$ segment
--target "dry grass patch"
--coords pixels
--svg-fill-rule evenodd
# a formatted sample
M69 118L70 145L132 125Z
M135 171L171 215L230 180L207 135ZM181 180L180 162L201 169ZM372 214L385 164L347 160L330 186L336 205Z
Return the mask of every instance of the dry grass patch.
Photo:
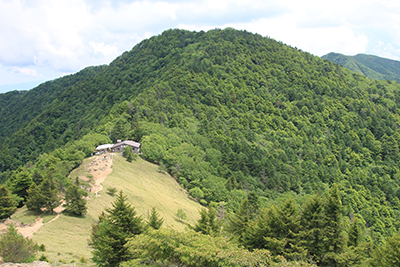
M169 175L158 171L158 166L150 163L139 158L135 161L131 163L127 162L124 158L120 157L113 158L114 170L107 178L103 184L104 188L114 187L122 191L127 195L128 199L136 209L138 214L142 214L145 220L152 207L155 206L160 215L165 220L164 227L171 227L181 231L186 227L181 221L177 220L176 214L179 208L187 214L187 223L194 224L199 217L200 204L188 198L186 191L180 187L178 183ZM104 190L101 194L105 195Z
M88 244L88 239L90 235L91 227L93 220L89 217L73 217L64 215L60 215L58 219L44 225L37 231L33 237L33 240L39 244L44 244L46 248L45 254L49 260L51 262L63 260L69 263L74 260L74 261L78 262L82 255L87 259L91 259L91 249Z

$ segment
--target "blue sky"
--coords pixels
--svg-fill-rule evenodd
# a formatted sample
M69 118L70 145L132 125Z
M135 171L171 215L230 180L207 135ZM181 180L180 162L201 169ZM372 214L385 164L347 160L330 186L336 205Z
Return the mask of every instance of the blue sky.
M138 1L120 0L0 0L0 93L16 89L30 89L41 82L54 79L80 70L91 65L107 64L142 40L161 33L166 29L178 28L196 31L230 27L261 34L319 56L332 52L336 52L351 55L363 53L400 60L400 1L339 0L335 1L285 0L276 1L262 0L142 0Z

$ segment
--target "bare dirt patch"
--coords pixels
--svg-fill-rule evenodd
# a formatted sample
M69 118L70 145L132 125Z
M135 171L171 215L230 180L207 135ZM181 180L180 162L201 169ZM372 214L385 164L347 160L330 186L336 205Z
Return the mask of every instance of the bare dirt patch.
M102 190L103 190L103 188L102 184L105 180L108 175L113 171L112 168L112 158L116 156L115 155L114 153L108 153L97 156L94 156L90 158L91 161L86 168L86 172L88 172L92 178L91 184L90 182L91 188L88 190L98 196L98 192ZM88 178L84 177L81 177L80 175L79 179L85 180Z

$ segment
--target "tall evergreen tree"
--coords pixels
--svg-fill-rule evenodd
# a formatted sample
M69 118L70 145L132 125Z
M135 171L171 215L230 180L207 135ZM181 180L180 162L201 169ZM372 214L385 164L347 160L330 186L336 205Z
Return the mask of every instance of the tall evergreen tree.
M13 214L17 207L17 204L13 197L7 188L3 185L1 186L0 187L0 219L3 219L8 217Z
M29 210L40 211L44 206L44 199L42 195L38 186L34 183L33 183L27 191L28 193L27 201L26 202L26 206Z
M39 190L42 196L43 206L44 207L48 210L49 210L53 213L53 209L59 206L61 202L59 197L58 195L58 191L56 182L52 179L50 178L46 178L39 186Z
M267 211L263 211L260 215L254 230L248 241L249 248L268 249L275 255L282 255L288 258L292 259L304 257L306 254L306 250L303 241L304 238L301 229L301 223L299 211L297 206L293 199L288 199L282 206L282 208L277 207L276 205L272 205Z
M70 185L67 190L65 196L65 204L64 204L66 212L76 216L80 216L84 214L86 212L87 208L86 202L87 202L83 197L87 195L86 192L81 189L75 185Z
M108 208L99 218L98 222L92 226L91 245L94 249L92 253L93 255L93 260L97 265L102 266L111 267L118 266L120 262L128 260L129 256L127 252L127 248L124 246L127 242L129 238L139 234L143 231L143 225L141 216L136 216L135 208L128 204L126 196L120 190L120 193L112 204L112 208Z
M239 210L235 213L230 216L229 215L227 230L238 238L239 242L243 244L245 243L246 235L246 231L251 230L251 229L249 225L251 221L251 216L250 205L248 200L247 198L242 201L242 202L239 207Z
M317 264L323 255L324 247L324 218L325 214L324 207L324 202L321 196L317 194L309 198L307 202L303 206L301 220L302 229L304 232L304 236L305 246L307 247L308 253Z
M216 211L210 204L207 211L205 208L201 209L200 214L200 218L195 225L193 229L197 232L201 232L203 234L214 235L214 236L219 234L220 230L219 223L217 220L217 216Z
M158 212L157 212L155 207L152 207L152 208L149 220L147 224L147 226L152 228L156 230L160 229L164 221L161 217L160 219Z
M7 186L13 194L17 195L21 200L18 204L20 208L24 203L26 199L28 194L27 191L33 182L32 178L29 172L23 168L21 167L13 173L10 178L7 182Z
M338 184L334 183L331 188L326 202L325 210L324 231L325 238L324 241L324 249L325 255L322 255L321 266L339 266L341 261L341 255L345 249L345 241L343 221L343 214L342 216L343 208L339 189Z

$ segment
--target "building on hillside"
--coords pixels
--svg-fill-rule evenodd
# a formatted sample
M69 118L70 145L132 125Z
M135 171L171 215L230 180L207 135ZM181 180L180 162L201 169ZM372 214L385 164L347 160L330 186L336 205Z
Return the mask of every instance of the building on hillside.
M102 144L104 145L99 145L95 150L99 153L101 153L110 152L112 147L113 147L113 144Z
M130 140L123 141L119 140L117 140L117 143L112 146L111 149L112 152L121 153L123 153L125 149L127 146L131 146L134 153L139 154L141 144L137 142Z

